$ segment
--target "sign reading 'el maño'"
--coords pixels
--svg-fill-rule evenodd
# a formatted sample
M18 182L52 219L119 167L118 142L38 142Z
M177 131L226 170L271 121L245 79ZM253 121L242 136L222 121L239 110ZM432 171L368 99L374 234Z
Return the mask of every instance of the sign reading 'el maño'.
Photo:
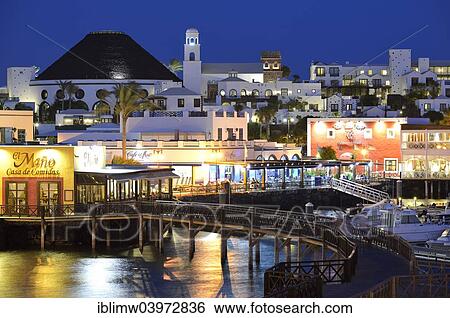
M34 154L36 153L21 152L17 151L12 153L13 164L13 168L8 168L6 172L7 176L45 176L49 177L54 176L60 176L60 170L55 169L56 161L54 158L48 157L46 155L40 156Z

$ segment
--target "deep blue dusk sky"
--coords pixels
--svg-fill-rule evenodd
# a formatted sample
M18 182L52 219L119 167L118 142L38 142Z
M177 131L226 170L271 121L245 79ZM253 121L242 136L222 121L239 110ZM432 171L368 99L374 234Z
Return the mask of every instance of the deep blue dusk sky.
M194 26L199 29L202 48L202 60L212 62L247 62L258 61L260 51L280 49L282 53L283 62L303 78L307 77L310 61L315 60L363 63L427 25L426 29L396 47L413 49L413 57L430 57L436 59L450 59L450 4L448 0L386 0L364 1L359 0L293 1L242 1L231 0L217 1L153 1L79 0L75 1L47 0L34 1L14 0L2 0L2 16L0 20L1 49L0 54L0 86L6 83L6 67L36 65L42 70L64 53L62 49L26 26L29 25L69 49L91 31L108 29L125 31L157 58L164 62L174 57L182 59L184 32L187 27ZM385 54L373 62L386 60Z

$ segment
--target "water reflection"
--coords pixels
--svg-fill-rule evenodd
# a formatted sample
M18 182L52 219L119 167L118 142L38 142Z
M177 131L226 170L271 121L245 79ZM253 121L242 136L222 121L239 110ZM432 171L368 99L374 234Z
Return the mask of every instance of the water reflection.
M264 270L273 265L273 240L264 238L261 242L261 264L249 272L247 255L248 241L233 236L228 242L228 261L221 265L220 258L220 235L213 233L200 232L197 236L195 256L189 261L187 236L184 229L174 229L172 236L165 239L164 246L165 253L162 257L154 246L146 246L142 255L137 249L133 249L112 254L103 254L93 257L88 251L50 251L42 253L38 251L18 251L0 252L0 297L261 297L263 293L263 278ZM291 255L295 255L295 247ZM286 257L282 254L280 260Z

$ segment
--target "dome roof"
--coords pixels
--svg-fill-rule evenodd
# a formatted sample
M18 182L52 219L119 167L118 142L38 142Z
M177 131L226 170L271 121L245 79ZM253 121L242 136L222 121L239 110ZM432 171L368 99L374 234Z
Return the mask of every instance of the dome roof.
M190 27L192 28L188 28L186 31L186 33L199 33L199 32L196 28Z
M99 31L87 34L84 38L41 73L38 75L37 80L60 80L83 79L105 79L128 80L163 80L182 81L174 74L129 36L122 32L110 31Z

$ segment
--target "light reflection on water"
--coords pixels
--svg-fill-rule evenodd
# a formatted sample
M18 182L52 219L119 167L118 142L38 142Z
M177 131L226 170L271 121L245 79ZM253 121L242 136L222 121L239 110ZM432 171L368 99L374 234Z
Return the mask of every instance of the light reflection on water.
M174 229L172 237L165 238L165 253L162 258L154 246L146 246L142 255L137 249L128 250L111 254L100 254L94 257L89 252L71 251L16 251L0 252L0 297L263 297L263 280L264 270L272 266L274 258L272 239L261 239L261 263L259 267L255 265L254 270L249 272L248 267L248 241L237 237L232 237L228 242L228 262L222 266L220 259L220 235L213 233L200 232L197 236L195 256L190 262L188 258L188 245L186 231L181 229ZM296 247L292 247L292 256L296 255ZM281 253L280 260L284 259L285 254Z

